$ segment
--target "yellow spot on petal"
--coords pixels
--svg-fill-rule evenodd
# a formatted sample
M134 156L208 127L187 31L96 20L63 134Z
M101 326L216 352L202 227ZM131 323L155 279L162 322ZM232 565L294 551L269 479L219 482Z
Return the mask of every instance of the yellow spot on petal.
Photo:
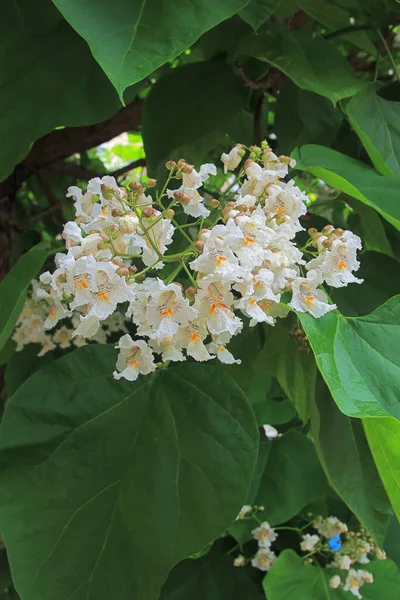
M250 302L251 307L252 306L256 303L256 300L253 298L251 298L249 304Z
M254 238L250 237L251 236L246 236L244 239L244 243L243 241L244 246L247 246L249 244L254 243Z
M226 261L226 258L222 256L219 256L216 261L217 266L219 266L223 263L222 262Z
M168 309L162 311L161 313L161 317L165 317L168 316L172 317L173 316L173 312L172 308L168 308Z
M102 291L97 294L97 297L103 300L104 301L109 302L109 298L106 293L107 292Z
M201 339L201 335L198 333L194 333L191 335L190 342L192 343L199 339Z
M341 270L347 267L347 265L344 261L340 261L338 265L338 269Z
M276 210L276 214L280 215L284 215L285 214L285 210L283 208L279 207Z
M56 313L57 312L53 309L51 309L49 315L52 317L54 317Z
M310 307L314 300L315 300L315 296L314 295L310 295L305 298L305 301L308 307Z

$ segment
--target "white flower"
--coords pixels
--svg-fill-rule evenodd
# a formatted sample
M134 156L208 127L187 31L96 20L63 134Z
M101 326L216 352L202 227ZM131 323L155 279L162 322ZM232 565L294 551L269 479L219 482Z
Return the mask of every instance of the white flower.
M335 562L340 569L345 570L349 570L351 567L352 562L351 558L347 555L336 554L335 558Z
M236 518L236 520L243 520L246 516L247 515L252 512L252 506L250 505L244 505Z
M210 352L215 354L215 355L222 363L227 364L241 364L241 359L235 359L231 352L229 351L223 343L219 343L212 341L207 347Z
M150 339L149 342L150 347L157 353L162 355L163 362L169 361L176 362L186 360L180 348L176 347L176 336L170 336L170 337L155 339Z
M251 531L252 535L258 542L259 548L269 548L273 542L277 539L277 535L274 529L270 526L268 522L263 522L260 526Z
M329 581L329 584L331 588L336 589L340 587L342 583L341 580L340 576L336 574L337 575L332 576Z
M153 353L146 342L142 340L133 340L129 334L125 334L120 339L116 347L120 350L117 362L117 370L113 374L115 379L119 379L124 378L130 381L136 380L139 374L148 374L156 369Z
M247 562L245 557L242 555L238 555L234 560L233 565L236 567L242 567L246 566Z
M377 547L375 547L375 554L377 559L380 560L384 560L387 558L386 553L385 551Z
M150 338L155 339L167 338L174 335L177 331L180 325L185 325L190 321L194 320L198 315L198 311L194 308L190 306L188 300L183 297L181 287L173 283L166 285L159 279L157 279L158 286L158 290L153 292L150 300L147 305L146 312L146 320L152 329L148 334Z
M271 425L267 424L265 425L263 425L264 432L267 438L271 440L279 436L277 429Z
M330 285L337 288L346 286L350 283L360 283L364 282L353 275L352 271L358 270L360 265L356 257L357 250L361 249L361 241L359 237L346 230L341 238L332 239L331 247L322 250L318 257L314 258L307 264L306 268L316 270L323 279Z
M313 527L325 538L330 539L336 537L342 533L347 533L348 529L347 525L343 523L336 517L332 516L325 518L320 516L315 519L313 523Z
M68 327L63 326L54 333L53 337L53 341L62 349L68 348L71 344L71 338L72 330L67 328Z
M186 188L182 185L179 189L175 190L167 190L167 194L169 198L172 198L176 192L181 192L186 194L190 199L189 203L182 206L184 213L196 218L199 217L206 217L210 214L210 210L207 209L204 205L204 199L199 193L196 188Z
M180 327L177 336L177 341L178 345L186 349L187 355L193 357L196 361L203 362L212 359L213 357L208 351L203 340L206 338L207 334L206 328L204 322L200 319L195 319L194 321L190 322L186 325Z
M300 547L303 552L308 552L313 550L316 545L320 540L319 535L314 535L306 534L302 536L302 542L300 543Z
M207 162L206 164L201 165L199 173L194 168L190 174L182 173L182 178L184 188L199 188L205 180L206 181L209 177L209 175L216 175L217 173L216 166Z
M172 243L174 231L174 227L169 219L159 218L161 214L158 210L151 216L143 220L143 226L147 229L147 234L150 240L146 237L143 229L138 227L137 232L132 235L132 244L143 249L142 258L146 266L150 266L157 261L158 255L155 249L156 247L160 254L164 254L167 250L167 246ZM161 261L152 268L161 269L164 265Z
M234 170L240 163L244 154L244 149L242 145L238 144L232 148L228 154L222 152L221 159L222 163L223 161L224 167L224 171L225 175L228 171Z
M318 318L330 311L336 309L336 305L327 303L328 299L326 293L317 287L322 281L315 271L309 271L307 278L297 277L292 284L292 299L288 306L300 312L308 312L316 318Z
M268 548L260 548L254 557L251 561L252 566L262 571L269 571L273 563L276 559L275 553Z
M240 331L243 325L242 321L234 315L230 308L233 303L233 295L230 290L230 286L219 280L209 282L208 280L200 280L200 287L196 295L194 306L198 311L201 318L205 319L206 324L210 334L217 335L228 332L233 335Z
M364 570L360 570L350 569L350 570L347 576L343 590L345 591L349 591L355 596L361 600L362 597L358 589L365 583L373 583L373 578L372 574Z

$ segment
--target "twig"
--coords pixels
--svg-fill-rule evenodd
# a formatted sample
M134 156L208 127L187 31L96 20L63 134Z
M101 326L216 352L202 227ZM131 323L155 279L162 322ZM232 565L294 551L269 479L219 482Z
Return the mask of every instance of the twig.
M373 30L375 28L371 25L351 25L329 33L324 36L325 39L331 39L345 34L350 33L357 31L369 30Z

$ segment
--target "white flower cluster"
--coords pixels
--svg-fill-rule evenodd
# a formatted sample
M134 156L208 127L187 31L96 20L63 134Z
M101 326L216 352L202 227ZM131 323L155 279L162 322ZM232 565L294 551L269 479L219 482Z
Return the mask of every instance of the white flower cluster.
M207 209L199 190L208 177L217 173L215 165L205 164L197 171L183 160L167 163L169 174L166 185L154 199L146 193L146 187L134 181L127 188L120 188L113 177L91 179L84 194L79 187L70 187L67 194L75 200L76 220L65 225L63 233L68 254L56 254L56 271L42 274L37 295L49 305L43 329L50 329L77 310L82 313L72 335L93 338L99 331L100 323L111 316L120 304L128 303L126 315L137 327L137 338L125 334L118 343L119 353L115 377L131 380L155 370L157 355L164 361L183 361L189 356L198 361L206 361L216 357L224 363L238 363L226 346L243 327L242 314L250 319L250 327L260 323L275 324L277 318L286 316L290 308L319 317L335 308L320 286L325 282L337 288L357 280L351 272L359 267L355 252L361 247L359 238L350 232L327 227L320 234L312 229L310 243L303 249L313 257L308 264L293 238L303 229L299 220L307 211L307 196L291 181L282 181L295 161L283 156L277 157L264 142L261 147L251 147L249 157L240 168L234 193L228 187L218 200L212 198ZM185 291L168 276L160 277L148 276L150 271L163 269L164 264L177 262L173 277L183 270L193 285ZM248 149L240 144L221 157L226 171L239 166ZM178 205L187 216L197 219L193 224L199 233L192 238L173 218ZM165 254L177 230L188 242L187 248L178 254ZM285 292L292 292L291 301L286 305L280 300ZM181 184L173 189L168 187L175 179ZM149 179L147 187L153 187L157 182Z

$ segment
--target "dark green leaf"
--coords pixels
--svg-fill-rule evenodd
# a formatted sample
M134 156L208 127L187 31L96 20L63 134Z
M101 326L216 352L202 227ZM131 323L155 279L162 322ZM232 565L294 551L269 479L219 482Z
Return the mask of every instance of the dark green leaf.
M40 243L34 247L21 257L9 272L0 284L0 349L3 347L11 335L18 317L23 307L28 286L30 282L38 273L48 255L45 243Z
M248 4L238 14L257 32L260 26L267 21L279 6L283 0L250 0Z
M400 177L400 102L394 102L388 101L378 96L375 85L370 84L353 97L346 107L346 112L355 131L360 138L364 146L376 168L382 175Z
M325 494L327 488L326 479L319 463L312 441L300 433L293 430L271 442L265 441L260 446L271 446L266 459L261 447L259 462L257 466L249 503L265 507L261 517L274 525L287 521L294 516L307 505L317 500Z
M361 593L364 600L398 600L400 585L400 569L392 560L388 559L382 561L376 560L373 561L367 565L366 569L373 574L374 580L372 584L367 584L362 587Z
M143 139L150 171L156 172L157 166L169 159L178 159L184 156L191 162L200 162L206 155L227 132L230 121L241 113L246 103L247 92L241 81L226 64L215 61L190 64L173 70L157 82L149 94L145 105L143 125Z
M380 215L372 208L352 198L348 200L348 204L353 208L360 217L360 232L363 242L364 249L383 253L390 257L394 256L389 242L387 238L385 229L382 222Z
M396 516L392 515L389 520L389 524L387 533L383 548L386 552L388 557L394 561L395 561L398 566L400 566L400 546L399 542L400 538L400 524Z
M326 386L319 380L316 390L316 399L314 404L311 408L311 421L312 433L318 455L321 463L332 487L349 507L374 538L381 544L384 540L388 523L388 513L390 513L390 505L383 488L359 420L349 418L338 410Z
M344 414L355 417L382 416L392 415L400 420L400 400L398 391L400 386L400 356L398 351L400 330L400 296L395 296L370 314L363 317L345 317L336 310L328 313L318 320L303 313L298 314L315 355L318 366L329 388L336 403Z
M328 98L335 104L339 100L353 95L360 90L363 84L354 74L346 60L334 46L320 37L313 37L305 31L291 31L278 25L274 25L257 35L250 36L242 41L240 45L241 52L269 63L290 77L296 85L303 89L319 94Z
M395 513L400 521L400 422L394 418L388 417L372 418L363 420L365 432L368 440L369 446L373 456L382 481L392 505Z
M316 145L307 145L294 151L292 155L296 160L298 168L310 172L315 176L323 180L329 185L340 190L377 210L381 215L398 229L400 229L400 204L398 200L400 193L400 181L390 177L383 177L366 165L350 157L325 147Z
M263 596L258 590L256 585L249 576L247 569L238 569L233 566L233 558L222 554L220 550L214 548L210 553L198 560L185 560L174 568L164 586L159 600L231 600L236 597L242 600L262 600Z
M186 364L143 378L134 384L115 381L110 374L116 355L115 350L105 345L93 345L78 350L35 373L7 404L1 431L1 467L0 518L17 588L24 600L43 598L51 600L132 599L156 600L169 571L175 564L219 536L235 518L246 497L257 453L258 433L250 408L241 391L229 377L210 366Z
M159 67L180 54L190 46L204 33L222 21L226 20L237 12L246 4L246 0L194 0L189 3L175 3L168 0L142 0L142 2L127 2L123 0L117 0L111 3L106 0L88 0L83 3L79 0L52 0L74 29L86 40L94 56L122 98L127 87L145 78Z
M6 177L18 162L22 160L28 152L32 142L58 126L91 124L107 118L121 107L117 94L93 58L85 43L72 29L48 0L24 0L3 3L1 15L3 32L0 47L0 62L2 66L0 78L1 97L0 106L0 138L8 142L1 145L0 158L0 180Z

